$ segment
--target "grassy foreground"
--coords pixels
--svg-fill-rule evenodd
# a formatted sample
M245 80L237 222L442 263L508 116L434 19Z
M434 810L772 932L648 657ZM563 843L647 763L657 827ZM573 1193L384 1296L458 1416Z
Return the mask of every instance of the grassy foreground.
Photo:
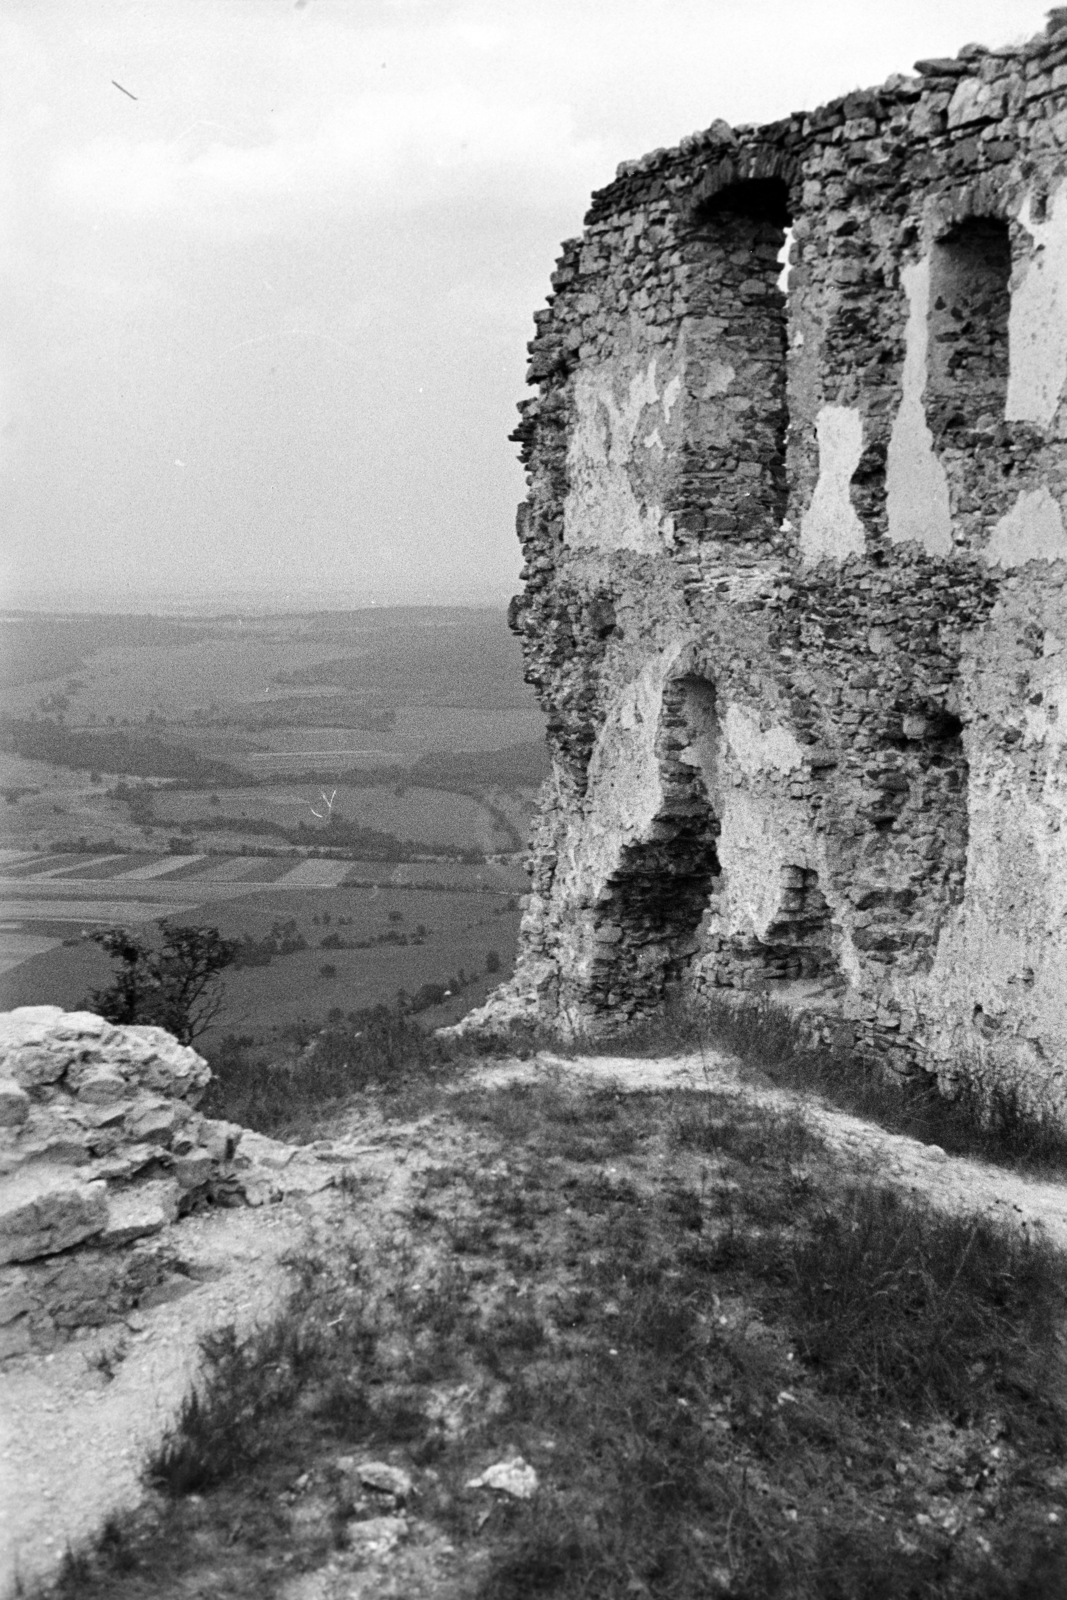
M331 1243L299 1261L292 1295L273 1326L242 1347L227 1333L209 1343L205 1381L149 1469L156 1494L141 1515L109 1527L96 1551L71 1557L58 1591L64 1597L467 1596L472 1600L803 1597L807 1600L1049 1600L1067 1593L1067 1393L1063 1338L1067 1271L1049 1247L975 1218L947 1218L840 1170L803 1123L710 1091L628 1094L543 1078L535 1084L441 1089L421 1133L432 1158L414 1176L405 1212L376 1237L365 1229L369 1194L358 1183L343 1194ZM468 1487L475 1473L517 1453L538 1473L538 1491L527 1501ZM397 1496L360 1486L351 1464L372 1460L404 1469L413 1487ZM372 1553L383 1514L401 1541L390 1555Z

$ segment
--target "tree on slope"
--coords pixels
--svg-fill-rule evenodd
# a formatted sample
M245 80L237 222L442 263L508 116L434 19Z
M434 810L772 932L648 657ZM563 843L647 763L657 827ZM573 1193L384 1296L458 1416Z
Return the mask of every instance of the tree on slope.
M235 961L239 942L223 937L217 928L202 926L175 926L163 923L158 946L122 927L95 932L90 936L118 966L110 986L92 991L84 1006L116 1024L149 1024L165 1028L186 1046L200 1036L218 1015L225 1000L221 972Z

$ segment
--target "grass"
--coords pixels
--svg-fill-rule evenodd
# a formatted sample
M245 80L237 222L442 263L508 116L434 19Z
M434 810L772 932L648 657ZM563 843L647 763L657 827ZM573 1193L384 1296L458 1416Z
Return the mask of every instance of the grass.
M242 1343L226 1332L207 1345L205 1378L150 1467L157 1508L81 1557L60 1595L119 1599L210 1592L241 1598L277 1592L278 1575L349 1562L352 1520L381 1513L381 1502L354 1494L337 1461L355 1452L403 1465L417 1483L411 1537L381 1582L408 1596L464 1594L474 1600L616 1600L620 1597L834 1600L1052 1600L1067 1589L1067 1414L1061 1329L1067 1308L1067 1271L1043 1242L1002 1231L982 1217L945 1217L875 1186L850 1183L800 1117L775 1115L723 1094L571 1091L558 1079L495 1090L459 1085L432 1133L437 1159L414 1178L404 1219L371 1245L364 1190L349 1194L331 1241L296 1262L293 1292L273 1325ZM536 1469L541 1485L530 1502L495 1501L465 1486L476 1471L517 1452ZM442 1537L454 1548L446 1570L432 1554Z
M1033 1172L1061 1173L1067 1169L1067 1129L1050 1106L1043 1110L1034 1100L1033 1086L1007 1081L982 1089L962 1075L951 1093L941 1091L933 1077L901 1078L864 1059L847 1044L813 1044L803 1019L768 999L728 1001L705 995L699 1002L673 1004L660 1015L618 1034L550 1046L559 1053L640 1056L731 1053L750 1071L779 1088L821 1095L832 1105L885 1128L943 1148L947 1152Z
M443 1041L400 1008L380 1005L333 1020L323 1028L301 1023L286 1030L282 1038L269 1045L230 1035L210 1055L212 1078L202 1108L207 1114L297 1142L310 1141L353 1096L367 1090L380 1091L388 1110L411 1111L421 1089L434 1091L470 1059L474 1047L461 1041Z

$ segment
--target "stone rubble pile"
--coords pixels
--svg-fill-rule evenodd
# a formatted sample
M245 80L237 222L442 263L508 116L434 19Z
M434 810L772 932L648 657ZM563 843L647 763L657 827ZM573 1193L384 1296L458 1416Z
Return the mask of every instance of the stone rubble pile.
M90 1013L37 1005L0 1015L0 1358L53 1346L79 1327L98 1326L186 1291L191 1285L179 1248L179 1218L206 1205L251 1205L328 1187L334 1174L317 1163L325 1154L301 1151L224 1121L207 1118L196 1109L212 1075L205 1059L156 1026L116 1026Z

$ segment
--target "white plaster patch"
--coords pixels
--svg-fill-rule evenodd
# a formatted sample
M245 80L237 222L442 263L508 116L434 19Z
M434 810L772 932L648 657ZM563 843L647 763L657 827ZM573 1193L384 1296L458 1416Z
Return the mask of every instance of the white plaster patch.
M1033 685L1040 685L1042 699L1039 705L1027 704L1024 710L1024 742L1026 746L1043 745L1057 757L1067 741L1067 664L1061 655L1046 653L1045 662L1034 674Z
M810 506L801 523L800 550L805 562L813 563L824 557L840 562L855 554L862 554L865 548L864 528L851 502L849 488L862 452L863 426L860 412L851 406L824 405L817 417L817 437L819 449L819 476Z
M656 746L665 683L680 653L680 645L650 660L636 679L623 687L608 712L590 758L586 810L596 823L572 834L574 853L570 858L568 875L577 904L592 904L617 866L622 847L646 836L662 805L662 786Z
M1067 780L1062 770L1051 764L1040 793L1028 792L1011 760L973 743L968 791L969 831L965 899L942 928L932 971L915 989L916 1008L926 1019L934 1055L957 1070L963 1062L988 1083L1003 1074L1025 1089L1029 1076L1039 1104L1051 1088L1062 1094L1062 1076L1048 1073L1050 1065L1063 1062L1067 1048L1067 997L1062 978L1067 949ZM985 1040L970 1022L977 1004L987 1016L1005 1018L1012 1024Z
M723 871L722 886L724 923L729 932L751 932L762 939L780 912L782 897L781 869L785 864L810 865L810 830L805 819L790 804L755 796L743 789L728 791L724 798L718 852Z
M567 461L570 486L564 505L564 542L571 546L608 550L626 549L653 554L662 548L663 510L656 477L649 478L636 460L641 421L650 406L659 408L661 399L656 357L619 358L579 371L575 384L575 423L569 444ZM642 442L657 454L643 459L661 462L668 451L656 425ZM677 384L671 402L672 408L682 382L675 374L665 388Z
M670 421L671 412L682 392L682 381L680 375L675 375L666 385L663 393L662 402L663 415L666 422Z
M1067 558L1067 538L1060 506L1045 486L1036 490L1020 492L1014 506L997 522L983 557L989 565L1009 569L1021 566L1032 560L1054 561Z
M736 704L731 704L727 709L724 721L724 729L731 752L741 770L749 777L771 771L786 773L798 769L803 763L803 751L794 736L786 728L775 726L765 731L761 730L756 719Z
M1061 185L1049 202L1046 222L1040 223L1032 218L1030 196L1025 200L1017 218L1033 239L1033 252L1013 286L1009 319L1009 377L1005 415L1008 420L1032 421L1047 426L1052 423L1067 379L1067 185Z
M930 291L930 263L928 258L903 268L901 274L909 306L902 377L902 395L888 447L886 487L887 497L888 537L892 543L916 542L931 555L949 555L953 547L951 513L946 475L933 450L933 437L927 425L923 400L927 379L928 322Z

